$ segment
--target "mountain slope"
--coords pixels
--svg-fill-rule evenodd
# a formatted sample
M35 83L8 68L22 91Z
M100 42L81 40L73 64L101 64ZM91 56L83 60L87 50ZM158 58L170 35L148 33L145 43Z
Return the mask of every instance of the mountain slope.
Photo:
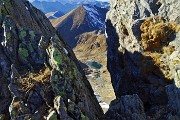
M81 34L86 32L90 32L96 30L100 30L104 31L104 22L107 10L108 9L100 8L95 6L89 5L83 5L73 10L67 14L59 18L52 20L51 21L51 22L56 29L62 34L62 36L71 47L73 48L75 47L77 43L76 36L80 35Z
M0 40L0 75L0 119L37 119L35 120L44 119L99 119L103 113L94 95L94 93L89 83L86 79L85 75L71 49L64 42L56 30L52 26L43 13L34 7L26 0L0 0Z
M99 96L98 99L99 102L104 102L108 104L110 104L111 100L115 99L114 91L111 84L109 72L108 72L106 64L107 62L107 47L105 35L103 34L99 31L91 31L93 32L89 32L81 34L77 39L78 39L78 43L76 47L73 50L76 56L80 61L88 66L89 67L85 67L84 70L89 81L96 95ZM107 107L103 106L102 107L105 113L107 111Z

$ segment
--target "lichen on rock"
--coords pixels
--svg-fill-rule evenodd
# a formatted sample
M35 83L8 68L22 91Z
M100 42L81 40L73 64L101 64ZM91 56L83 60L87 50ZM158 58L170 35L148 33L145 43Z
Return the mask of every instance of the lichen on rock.
M0 115L3 114L9 119L37 119L35 120L44 119L57 119L62 118L77 119L84 119L84 117L96 120L102 116L103 112L94 96L92 89L71 49L67 46L48 20L43 13L34 7L26 0L0 0L0 23L2 26L0 29L1 34L0 39L1 44L0 47L0 96ZM78 112L76 109L70 110L72 113L68 113L68 99L74 103L74 108L78 108ZM51 112L53 108L54 112Z

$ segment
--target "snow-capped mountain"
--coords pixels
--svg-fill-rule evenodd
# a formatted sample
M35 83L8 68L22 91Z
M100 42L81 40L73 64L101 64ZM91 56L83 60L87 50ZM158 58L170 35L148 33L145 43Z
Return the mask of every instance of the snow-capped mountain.
M31 1L34 6L39 9L45 13L60 11L64 13L65 14L69 12L75 8L76 8L81 5L84 4L88 4L95 5L99 7L105 8L109 8L109 4L108 2L104 2L93 0L34 0L36 1Z
M77 42L77 36L78 36L84 33L94 31L102 31L102 33L105 29L105 22L106 14L108 10L105 8L101 8L93 5L85 4L86 5L82 5L68 13L61 17L56 19L51 20L51 22L56 29L60 32L62 36L73 49L76 46Z
M68 3L82 3L91 2L95 2L97 0L29 0L30 2L37 1L45 2L43 1L48 2L55 2Z
M39 9L45 13L53 12L60 11L64 13L65 14L73 9L77 7L77 5L76 4L64 3L56 1L55 2L41 1L35 0L37 1L34 1L32 2L33 6L34 6Z
M89 26L96 27L97 27L102 30L104 30L105 24L104 20L106 20L102 18L101 15L99 8L95 6L87 5L83 5L83 7L86 11L87 15L86 18L87 16L86 20L90 21L88 22Z

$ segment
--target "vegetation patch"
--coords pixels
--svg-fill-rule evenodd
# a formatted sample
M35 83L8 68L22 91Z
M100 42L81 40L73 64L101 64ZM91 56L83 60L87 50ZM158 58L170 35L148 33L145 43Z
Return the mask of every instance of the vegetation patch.
M27 31L24 30L20 31L19 36L20 39L22 39L26 37L26 32Z
M62 55L60 51L59 52L58 48L53 48L53 58L56 64L62 64Z
M158 17L153 17L149 18L143 22L140 28L140 29L142 32L141 36L142 40L142 45L145 51L152 51L161 49L162 47L163 46L170 42L170 38L174 33L179 31L180 30L180 26L175 23L170 22L166 22L164 18L160 17L156 16Z
M156 16L158 17L153 17L149 18L143 22L140 28L142 32L141 36L142 40L142 46L144 50L143 54L145 57L143 64L146 63L152 63L152 66L154 66L154 68L149 66L149 68L151 68L149 72L151 72L158 68L162 73L166 80L172 80L173 76L172 73L173 66L171 66L171 61L169 61L169 57L167 56L171 56L171 55L175 50L174 46L170 46L169 43L173 39L170 39L174 33L180 31L180 25L170 22L166 22L164 18L160 17ZM145 70L147 67L146 65Z
M22 77L19 81L20 85L21 85L21 89L23 92L27 92L31 90L36 84L45 84L50 82L50 77L51 73L49 68L47 68L42 70L41 70L36 73L29 73L23 76Z
M28 50L21 44L20 43L18 53L20 58L23 60L25 60L29 55Z

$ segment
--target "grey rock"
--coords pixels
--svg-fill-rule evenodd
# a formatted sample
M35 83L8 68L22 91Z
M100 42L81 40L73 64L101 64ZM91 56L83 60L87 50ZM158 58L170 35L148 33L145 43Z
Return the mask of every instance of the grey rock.
M123 96L118 100L116 100L112 102L111 101L110 108L106 114L106 117L109 119L127 120L146 120L146 117L142 101L139 99L138 95L125 95L127 96Z
M148 56L146 52L143 48L141 38L141 33L140 27L143 22L149 17L160 16L164 18L168 22L174 22L179 25L180 11L180 1L178 0L118 0L110 0L110 10L107 14L106 21L106 33L108 49L107 50L107 66L109 71L111 75L111 80L117 99L121 99L122 96L137 94L144 105L144 109L146 110L145 117L153 119L166 119L170 116L166 110L168 108L173 111L172 115L172 119L176 119L179 113L178 112L179 104L178 100L179 92L179 71L180 59L178 56L180 46L179 45L179 32L172 35L169 39L168 46L172 46L175 48L172 53L167 54L163 54L159 59L162 63L162 68L155 64L153 58ZM112 115L114 111L113 119L120 118L121 114L122 115L126 113L117 114L120 109L120 105L117 110L111 111ZM121 107L126 106L123 102ZM168 75L168 81L166 80ZM176 81L173 83L172 81ZM111 106L109 110L111 110ZM151 53L152 51L148 52ZM152 20L155 21L155 19ZM136 117L136 115L133 116Z
M41 105L42 107L43 101L42 97L41 97L39 92L35 92L38 90L34 91L30 91L29 95L27 99L27 101L30 107L31 107L32 113L35 113L37 109L37 107L38 109Z
M169 45L175 46L175 48L178 52L180 49L180 32L176 33L174 37L176 38L168 44L171 44Z
M12 64L11 67L11 78L12 82L13 80L18 78L19 77L20 77L19 73L18 73L17 69L16 69L14 64Z
M62 119L69 119L70 117L68 115L67 111L67 107L66 107L62 97L61 96L57 96L54 100L54 106L61 120Z
M162 4L159 9L158 11L158 15L162 16L170 21L174 21L175 22L180 23L180 19L179 15L180 9L179 11L180 1L176 0L169 0L171 1L167 0L160 0L159 2Z
M180 69L176 69L174 78L176 87L179 88L180 88Z
M174 116L178 116L179 120L180 118L180 89L178 88L174 85L168 85L166 88L166 92L168 96L168 109L169 113L170 113Z
M179 117L177 116L173 116L172 114L168 114L167 120L179 120Z
M33 6L32 6L30 2L26 0L0 0L0 42L3 44L0 44L0 107L0 114L4 113L10 119L16 119L20 120L29 119L41 119L46 116L49 110L54 108L60 117L66 118L72 118L67 111L64 111L64 108L67 108L67 100L71 98L79 109L79 111L83 111L83 117L81 112L77 112L76 114L80 119L85 116L85 117L96 120L100 118L104 114L100 106L94 96L93 91L89 83L85 77L85 75L76 58L73 52L70 48L62 39L60 35L51 24L49 20L45 16L42 12ZM62 101L57 101L58 105L53 106L53 102L57 96L61 96ZM52 71L51 78L49 73L43 73L44 69L47 69L47 66ZM78 104L83 101L82 107ZM40 77L46 77L45 79Z
M47 120L58 120L57 115L55 111L54 111L50 112L50 113L47 118Z

